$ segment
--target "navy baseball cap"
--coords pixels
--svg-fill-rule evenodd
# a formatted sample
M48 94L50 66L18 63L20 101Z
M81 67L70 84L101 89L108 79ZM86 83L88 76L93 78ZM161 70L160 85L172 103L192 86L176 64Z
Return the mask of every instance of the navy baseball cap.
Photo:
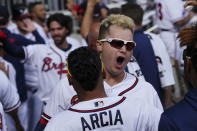
M7 20L9 19L9 12L7 7L5 6L0 5L0 21L4 20L2 21Z
M29 13L28 12L27 8L26 8L22 6L21 7L13 8L12 11L12 19L15 20L20 20L26 18L30 18L31 17Z

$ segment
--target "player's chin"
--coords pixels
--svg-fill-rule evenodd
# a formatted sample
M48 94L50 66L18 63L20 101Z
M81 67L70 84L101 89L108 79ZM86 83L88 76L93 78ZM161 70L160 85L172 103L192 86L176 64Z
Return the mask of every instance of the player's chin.
M112 76L118 76L122 74L123 72L124 74L124 68L116 68L112 70L111 73L112 74L114 75Z
M61 45L61 40L54 40L54 43L57 45Z

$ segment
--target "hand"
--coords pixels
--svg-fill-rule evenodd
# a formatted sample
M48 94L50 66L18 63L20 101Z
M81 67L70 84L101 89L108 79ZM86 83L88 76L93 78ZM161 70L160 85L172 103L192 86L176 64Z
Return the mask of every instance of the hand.
M8 65L6 70L5 63L4 62L0 62L0 70L1 70L5 73L9 80L9 65Z
M193 1L195 0L189 0L191 1L187 1L184 5L185 8L190 5L197 6L197 0Z
M28 32L33 32L35 29L36 31L36 29L31 19L27 18L25 19L23 19L23 21L25 24L25 26L21 28L24 30Z

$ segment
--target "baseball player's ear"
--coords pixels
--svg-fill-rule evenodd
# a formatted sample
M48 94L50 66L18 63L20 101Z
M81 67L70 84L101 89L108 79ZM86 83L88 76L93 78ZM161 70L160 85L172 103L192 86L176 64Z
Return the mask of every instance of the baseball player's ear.
M72 78L69 74L67 74L67 78L68 78L69 85L73 85Z

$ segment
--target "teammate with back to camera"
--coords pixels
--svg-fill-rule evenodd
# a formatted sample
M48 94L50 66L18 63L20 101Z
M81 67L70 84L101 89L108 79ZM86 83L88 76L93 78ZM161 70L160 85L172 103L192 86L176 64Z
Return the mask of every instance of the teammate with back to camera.
M143 102L135 98L135 96L128 98L121 96L107 97L107 94L105 92L103 82L103 64L97 52L89 47L82 47L75 50L70 53L67 60L68 78L70 84L72 84L79 97L79 103L71 107L66 111L64 111L58 114L51 119L45 129L45 131L63 131L67 130L71 131L77 131L81 130L85 131L92 130L106 130L104 131L116 130L127 131L135 129L135 131L156 131L158 127L158 123L160 118L161 111L151 106L148 106L146 102ZM69 119L73 117L75 119Z
M159 131L196 131L197 129L197 80L197 30L197 25L193 25L195 26L187 27L180 31L178 36L180 39L180 46L188 46L184 50L182 58L183 58L184 62L184 73L186 80L190 83L191 87L182 100L170 108L164 111L161 116L159 127Z
M124 71L128 61L130 61L135 44L133 41L133 33L135 25L131 19L123 15L111 15L102 21L99 33L99 40L97 43L97 48L103 62L106 75L104 82L104 86L107 96L135 96L136 98L146 102L151 106L155 107L162 111L164 111L159 98L156 92L152 86L148 83ZM42 117L40 121L40 125L45 126L51 117L53 117L56 113L67 110L69 107L78 102L78 98L76 93L73 88L69 84L68 79L62 79L58 85L54 89L47 103L43 108L43 112Z

